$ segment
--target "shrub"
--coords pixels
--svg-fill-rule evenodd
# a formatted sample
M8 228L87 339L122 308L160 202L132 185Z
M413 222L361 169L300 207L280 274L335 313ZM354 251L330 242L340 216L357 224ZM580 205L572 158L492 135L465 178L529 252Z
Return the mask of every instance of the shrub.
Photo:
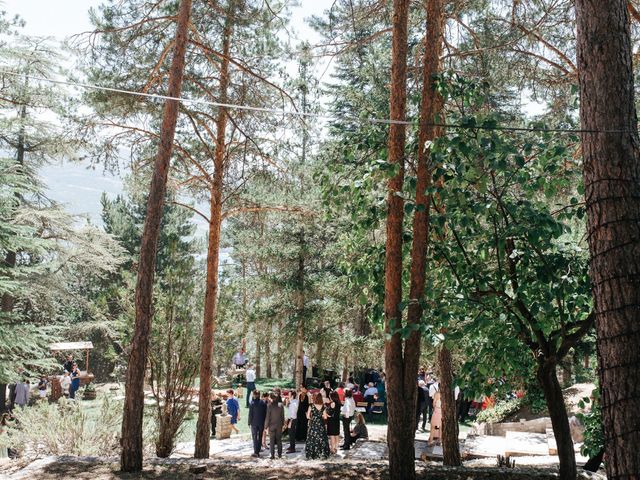
M503 421L508 417L518 411L522 405L522 399L514 398L516 399L502 400L498 401L493 408L486 409L478 413L476 420L482 423L499 423Z
M88 411L92 406L83 406L83 402L68 400L62 397L57 403L39 402L34 406L22 409L18 408L14 410L15 420L6 427L6 434L0 436L0 446L8 446L17 450L20 454L28 459L49 455L106 456L119 455L122 414L122 403L106 395L100 403L99 411L92 414ZM147 421L145 426L144 443L148 452L152 443L153 432L148 428L153 422Z
M604 434L602 421L601 410L599 403L599 393L597 389L592 392L593 400L590 411L585 413L578 413L577 416L583 424L585 429L584 434L584 442L581 448L581 455L592 458L596 456L604 446ZM585 397L579 403L579 407L583 409L590 401L589 397Z

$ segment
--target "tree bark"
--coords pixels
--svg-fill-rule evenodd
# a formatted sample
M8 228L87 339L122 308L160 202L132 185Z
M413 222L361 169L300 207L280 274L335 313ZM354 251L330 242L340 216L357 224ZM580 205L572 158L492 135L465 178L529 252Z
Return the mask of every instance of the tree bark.
M625 479L640 479L640 458L637 448L640 443L640 348L640 331L638 320L638 310L640 306L640 235L638 224L640 217L640 166L638 148L639 144L634 94L634 76L627 2L623 0L600 2L592 0L576 0L577 50L581 104L580 116L583 129L600 133L582 133L583 169L590 255L590 269L596 316L597 344L606 454L607 475L610 480Z
M296 354L294 377L294 385L298 386L303 384L303 377L304 335L304 315L305 303L304 290L305 286L304 281L305 274L304 253L304 230L300 235L300 252L298 260L297 285L298 290L296 304L297 302L297 317L298 322L296 332L295 356ZM307 370L307 377L312 376L312 369Z
M390 477L394 479L413 480L415 476L414 449L416 389L414 371L414 384L409 392L405 391L405 374L403 356L403 342L401 333L402 319L400 304L402 300L403 230L404 208L403 191L405 160L406 125L395 123L390 125L388 141L388 162L396 168L396 174L388 181L385 265L385 366L387 375L388 423L387 441L389 449L389 459ZM408 46L407 42L408 20L410 2L406 0L394 0L393 5L390 104L390 119L397 121L404 121L406 116L406 104L407 56Z
M158 150L155 161L153 174L150 186L145 220L141 242L135 297L135 328L131 346L126 377L121 446L121 470L126 472L141 471L143 458L142 431L144 400L144 380L148 355L149 338L153 313L152 302L152 294L156 261L156 253L165 196L168 173L171 158L179 104L178 100L165 100ZM191 8L191 0L181 0L178 13L175 42L167 92L168 97L180 97L183 78L186 48L188 41L188 30Z
M561 387L556 373L557 367L555 362L539 360L536 374L539 382L542 387L549 412L557 446L560 466L560 478L565 479L575 479L577 474L573 441L571 435L568 418Z
M255 332L256 334L256 348L255 367L256 377L259 378L261 377L261 337L259 333L260 332Z
M6 394L7 386L9 386L5 383L0 383L0 414L5 412L8 411L7 404L7 398Z
M441 394L442 412L442 434L443 456L443 464L449 466L459 466L462 464L460 455L458 437L459 431L457 419L456 403L454 389L451 353L449 349L443 345L438 352L438 362L440 375L439 386Z
M207 260L207 269L204 312L199 381L199 392L198 419L196 425L196 432L194 458L208 458L210 447L211 419L211 398L212 366L218 295L218 277L222 212L222 194L225 166L226 128L228 119L226 108L219 107L216 123L216 142L214 156L214 175L210 193L210 213ZM222 50L223 56L220 69L220 102L226 104L229 84L230 47L232 31L233 1L225 20Z
M283 342L282 335L278 335L277 343L276 344L277 348L277 352L275 356L275 364L276 378L283 378L282 365L282 360L284 352L283 351ZM282 325L280 328L283 329Z
M272 360L271 343L272 336L273 330L272 321L268 320L266 325L265 348L266 378L273 378L272 369L273 364Z

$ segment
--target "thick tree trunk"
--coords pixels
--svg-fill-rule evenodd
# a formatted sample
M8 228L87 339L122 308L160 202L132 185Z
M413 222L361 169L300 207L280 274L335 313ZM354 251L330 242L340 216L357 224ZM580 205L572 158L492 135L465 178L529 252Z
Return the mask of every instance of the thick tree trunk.
M411 372L414 376L414 384L410 391L405 391L405 374L403 354L403 342L400 330L402 326L402 316L400 305L402 300L403 228L404 209L403 190L405 159L406 125L396 123L390 125L388 143L388 162L396 168L396 175L388 181L385 269L385 366L387 375L388 423L387 441L389 449L389 459L390 477L394 479L413 480L415 476L414 450L416 393L415 372ZM404 121L406 116L407 38L409 8L410 2L406 0L393 0L393 20L390 101L390 118L396 121Z
M261 342L261 337L259 333L260 332L256 332L256 346L255 367L256 377L259 378L261 377Z
M179 102L175 100L166 100L164 107L159 144L149 191L149 195L140 251L138 272L135 295L135 328L131 346L126 377L121 446L121 471L141 471L143 458L142 431L144 400L144 380L148 355L149 338L153 313L152 304L152 294L156 261L156 252L162 216L168 174L178 113ZM181 0L178 13L176 34L167 92L168 97L180 97L183 77L185 56L191 7L191 0Z
M208 458L210 447L211 419L211 399L212 365L217 308L218 292L218 277L220 246L220 239L222 216L222 195L225 165L226 128L228 119L226 109L220 106L216 123L216 146L214 154L214 176L210 194L210 216L207 259L207 271L199 381L199 394L198 417L196 428L194 458ZM220 69L220 102L226 103L229 84L230 46L231 41L233 8L227 14L223 36L223 56Z
M294 385L302 385L303 381L303 358L305 327L304 329L305 307L305 264L304 260L305 248L305 233L303 228L299 236L299 253L297 275L297 289L298 289L296 301L298 323L296 333L296 345L295 350L296 358L295 362ZM313 376L311 364L307 373L307 377Z
M283 342L282 335L278 335L277 344L277 352L275 356L275 369L277 378L283 378L282 363L283 353L284 355L283 348Z
M443 461L444 465L451 466L461 466L461 459L458 438L459 431L458 427L456 405L454 390L451 353L449 349L443 345L438 352L438 361L440 376L439 382L441 395L442 411L442 431Z
M543 390L546 402L549 412L557 446L560 465L560 478L565 479L575 479L577 474L574 449L568 418L561 387L556 373L557 365L551 362L545 362L538 365L536 374L539 382Z
M8 385L4 383L0 383L0 414L5 412L8 410L7 405L7 398L6 393L7 387Z
M265 346L265 352L266 374L266 378L273 378L272 371L272 361L271 344L272 332L273 328L272 325L271 320L269 320L266 327Z
M588 235L591 258L590 265L596 316L597 343L606 454L607 477L611 480L640 479L640 456L637 449L640 444L640 354L640 332L638 317L640 302L640 233L638 223L640 216L640 172L639 143L634 94L634 74L632 62L632 47L626 0L597 1L591 0L576 0L577 54L581 100L581 122L583 130L600 130L600 133L582 133L582 147L584 159L584 180L588 225Z

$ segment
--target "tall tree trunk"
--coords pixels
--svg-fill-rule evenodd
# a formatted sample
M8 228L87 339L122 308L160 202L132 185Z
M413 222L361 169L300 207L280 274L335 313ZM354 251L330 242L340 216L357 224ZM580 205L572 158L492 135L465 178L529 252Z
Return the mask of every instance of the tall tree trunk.
M20 126L16 146L16 163L21 171L24 164L26 148L26 135L25 124L27 117L27 105L23 104L20 109L19 117L20 119ZM15 304L16 299L12 292L4 292L0 302L0 308L3 313L11 313ZM4 259L4 266L10 271L15 268L17 259L17 253L13 250L8 250ZM15 195L16 204L19 205L22 201L21 195L16 192ZM29 78L25 78L25 91L27 91Z
M297 316L298 323L296 333L296 341L295 352L296 356L294 378L294 385L302 385L303 381L303 375L304 339L305 331L304 327L305 311L305 264L304 260L305 250L305 233L303 228L299 235L299 253L297 275L297 287L298 291L296 300ZM312 376L312 367L307 372L307 377Z
M282 360L284 352L283 351L283 342L282 335L278 333L277 344L277 352L275 356L275 369L277 378L283 378L283 368L282 364L283 364ZM282 332L282 325L280 325L279 332Z
M257 333L256 331L256 346L255 367L256 377L259 378L261 377L261 353L262 355L261 348L261 336L258 331Z
M0 414L5 412L8 411L7 404L7 398L6 394L7 386L9 386L5 383L0 383Z
M640 479L640 456L637 449L640 444L640 348L640 329L637 324L640 302L640 236L638 221L640 217L640 172L639 143L634 94L634 76L627 0L596 1L592 0L576 0L577 42L577 55L581 101L581 128L590 131L598 129L600 133L582 133L584 164L583 174L588 223L591 279L595 306L598 356L606 455L607 476L610 480L625 479Z
M560 466L560 479L575 479L577 473L574 448L568 418L561 387L556 373L557 367L556 363L547 361L539 360L536 374L539 382L542 387L549 412L557 446Z
M202 340L199 379L199 392L198 419L196 425L196 432L194 458L208 458L210 447L212 362L213 356L218 294L218 277L220 246L220 239L222 216L222 195L225 165L226 128L228 119L226 109L219 107L216 123L216 143L214 155L214 176L210 194L210 212L207 260L207 270ZM229 84L230 46L232 32L233 2L226 16L223 37L222 60L220 70L220 102L226 104Z
M271 344L272 334L273 328L271 319L267 323L267 328L265 342L265 352L266 374L266 378L273 378L272 371L272 361Z
M318 320L318 331L321 331L320 335L317 339L315 359L315 363L321 373L325 367L324 360L323 361L324 353L324 319L322 315Z
M451 466L461 466L461 458L459 448L458 436L459 432L458 427L456 405L454 390L451 351L443 344L438 353L438 361L440 377L439 381L439 385L441 396L443 460L444 465Z
M390 476L394 479L413 480L415 476L414 449L416 388L405 392L405 376L403 356L403 342L401 333L402 317L400 306L402 299L403 232L404 202L402 197L404 180L406 128L405 124L395 123L390 125L388 143L388 162L396 168L396 174L388 181L385 265L385 366L387 374L388 424L387 442L389 447L389 460ZM404 121L406 116L407 44L408 19L410 2L406 0L393 0L393 24L391 61L390 118L396 121Z
M126 376L121 445L121 470L126 472L141 471L143 456L142 431L144 400L144 380L148 356L149 337L153 312L152 297L156 259L156 253L165 196L167 180L178 114L179 101L175 100L165 100L159 145L150 186L145 220L141 242L135 297L135 328L131 346ZM176 34L167 92L168 97L180 97L182 84L189 23L191 8L191 0L181 0L178 12Z

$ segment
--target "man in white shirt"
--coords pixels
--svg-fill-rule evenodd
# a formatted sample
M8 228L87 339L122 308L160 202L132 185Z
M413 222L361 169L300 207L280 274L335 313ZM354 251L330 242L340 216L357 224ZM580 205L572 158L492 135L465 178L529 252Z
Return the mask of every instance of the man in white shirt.
M246 359L244 354L244 350L240 350L242 351L236 351L232 359L232 362L235 368L238 369L243 368L246 363Z
M371 408L376 399L378 394L378 389L374 386L373 382L369 382L368 387L364 393L364 401L367 401L366 413L371 413Z
M252 392L256 389L255 383L256 377L256 373L253 367L253 365L249 364L247 369L245 373L246 385L247 392L246 393L246 406L248 409Z
M437 380L438 379L433 378L434 382L429 388L429 396L433 399L437 391L438 393L439 389L439 384Z

